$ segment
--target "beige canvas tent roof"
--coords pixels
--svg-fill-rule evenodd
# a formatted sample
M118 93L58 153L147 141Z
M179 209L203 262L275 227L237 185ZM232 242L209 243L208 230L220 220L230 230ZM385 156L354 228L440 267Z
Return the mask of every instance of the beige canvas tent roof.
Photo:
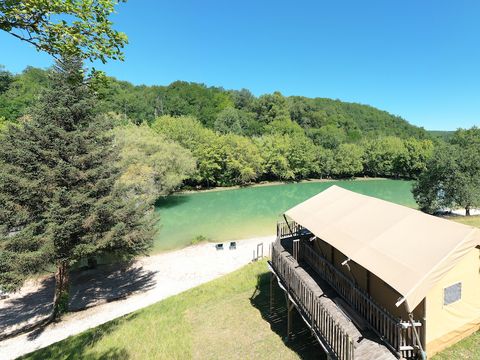
M353 192L334 185L324 191L292 208L285 213L291 219L308 229L315 235L336 248L350 258L380 278L401 294L403 298L396 303L397 307L405 300L411 309L415 308L426 295L429 289L460 261L467 252L474 247L480 245L480 229L460 224L423 213L417 210Z

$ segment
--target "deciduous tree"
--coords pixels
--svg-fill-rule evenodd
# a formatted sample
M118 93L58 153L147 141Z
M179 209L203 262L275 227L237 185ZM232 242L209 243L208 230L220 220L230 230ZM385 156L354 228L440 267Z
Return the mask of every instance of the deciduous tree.
M185 179L194 173L196 163L190 151L176 143L167 139L161 134L156 133L147 125L138 126L132 124L114 128L115 141L119 148L121 175L117 181L117 185L128 191L132 192L133 196L144 197L147 202L156 199L160 196L169 194L179 187Z
M476 207L480 207L480 138L479 134L475 135L475 129L469 133L458 132L453 144L437 145L433 155L427 163L426 169L421 173L418 180L412 190L415 198L421 209L429 213L448 208L454 208L461 207L465 209L466 215L470 215L470 209ZM472 137L465 142L465 137Z
M341 144L334 153L334 162L332 170L332 174L339 177L352 177L361 174L363 170L363 150L360 146L353 144Z
M33 45L39 50L44 51L54 56L75 56L83 59L100 60L105 63L107 59L123 59L122 49L127 42L127 36L123 33L113 29L110 16L115 10L115 6L123 0L32 0L22 1L0 0L0 29L5 31L17 38Z
M232 107L229 107L224 109L218 114L214 123L214 129L219 132L223 134L233 133L234 134L243 134L242 121L240 111Z

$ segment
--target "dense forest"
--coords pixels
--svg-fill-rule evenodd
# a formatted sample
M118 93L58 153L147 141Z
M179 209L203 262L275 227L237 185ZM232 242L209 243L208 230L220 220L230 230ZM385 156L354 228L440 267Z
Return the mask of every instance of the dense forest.
M356 176L374 176L416 178L425 167L426 162L432 153L435 143L441 141L423 129L409 124L406 120L370 106L323 98L287 97L278 92L257 97L247 90L232 90L179 81L166 86L136 86L107 76L104 80L95 82L94 86L98 101L96 112L111 119L126 131L116 130L125 139L138 142L135 136L127 136L126 133L136 133L147 142L157 137L157 145L164 144L160 151L168 154L169 148L165 143L183 147L196 165L187 175L184 183L191 186L211 186L243 184L264 180L297 180L314 177L324 178L328 177L345 178ZM29 67L20 74L14 75L4 69L0 69L0 128L7 123L21 123L29 120L29 113L40 91L48 82L48 70ZM185 157L185 168L190 169L192 160Z

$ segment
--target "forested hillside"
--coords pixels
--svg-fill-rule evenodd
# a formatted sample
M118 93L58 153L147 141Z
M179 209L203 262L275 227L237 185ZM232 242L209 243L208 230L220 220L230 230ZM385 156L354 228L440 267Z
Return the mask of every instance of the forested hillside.
M455 131L449 131L433 130L429 130L428 133L429 133L431 137L440 139L446 141L448 141L452 139L455 133Z
M167 86L135 86L130 83L106 77L105 81L94 83L98 100L97 112L113 117L119 126L130 125L128 132L134 132L132 125L146 125L151 129L138 131L151 140L151 130L168 141L177 143L191 152L196 162L196 168L186 180L189 185L209 186L242 184L264 180L296 180L312 177L350 177L359 175L415 178L424 168L425 162L433 150L433 139L423 128L415 127L403 119L370 106L322 98L309 98L297 96L286 97L278 92L257 97L247 90L231 90L194 83L177 81ZM13 75L4 69L0 71L0 129L6 122L21 123L28 120L30 109L40 90L47 83L47 70L28 67L21 74Z
M428 137L426 131L410 124L403 119L370 106L322 98L309 98L297 96L284 97L278 92L255 97L247 90L226 90L201 84L177 81L167 86L135 86L128 82L110 78L97 90L102 100L101 110L125 115L137 123L144 122L152 122L157 116L164 115L180 116L185 115L195 116L204 125L209 128L215 128L216 119L231 115L238 118L243 132L248 135L261 134L268 123L279 117L289 117L303 127L314 138L320 137L329 130L334 130L330 137L338 137L339 141L355 141L367 136L391 136L424 138ZM40 90L47 80L46 70L30 67L15 76L0 67L0 115L13 122L26 113ZM322 127L329 127L319 133Z

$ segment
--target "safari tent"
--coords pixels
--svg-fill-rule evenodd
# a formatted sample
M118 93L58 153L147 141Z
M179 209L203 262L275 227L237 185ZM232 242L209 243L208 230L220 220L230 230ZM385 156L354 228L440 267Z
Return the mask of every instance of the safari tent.
M420 350L431 356L472 333L480 328L480 230L475 228L423 213L417 210L346 190L337 186L331 187L285 212L286 223L277 227L277 243L288 238L297 243L292 246L292 252L300 268L304 262L312 268L341 294L352 309L362 315L380 337L398 357L409 357L404 350L410 350L411 357ZM406 339L395 340L403 335L381 317L397 319L399 328L411 325L410 344ZM369 303L370 310L365 310L357 304L360 300ZM281 265L273 261L273 270ZM348 281L352 289L344 289ZM329 271L317 270L328 266ZM284 242L284 251L289 248Z

